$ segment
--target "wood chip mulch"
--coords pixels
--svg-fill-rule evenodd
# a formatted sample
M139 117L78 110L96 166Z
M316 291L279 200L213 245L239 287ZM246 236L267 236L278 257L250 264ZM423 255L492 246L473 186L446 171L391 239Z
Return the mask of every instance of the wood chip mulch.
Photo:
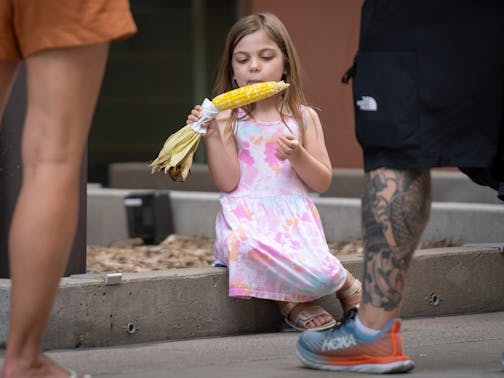
M131 239L105 246L88 245L87 250L87 273L96 273L116 271L121 272L144 272L177 268L209 267L214 260L213 253L213 239L204 238L199 236L191 236L171 235L158 245L144 245L141 239ZM329 243L330 250L336 256L352 254L363 254L362 240L351 240L337 243ZM418 249L457 246L461 244L457 242L443 240L438 242L421 245Z

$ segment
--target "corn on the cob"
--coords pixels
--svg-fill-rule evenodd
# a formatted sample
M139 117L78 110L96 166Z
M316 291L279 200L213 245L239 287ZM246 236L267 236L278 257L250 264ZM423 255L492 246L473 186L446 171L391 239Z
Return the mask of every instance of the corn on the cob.
M282 81L278 82L270 81L272 82L264 82L253 84L235 89L224 93L213 98L212 102L219 111L236 108L265 99L279 93L287 88L290 85Z
M193 156L199 144L201 136L199 129L190 124L185 126L168 138L164 144L157 158L151 164L151 174L159 170L164 170L175 181L183 182L187 176L193 160ZM233 90L224 93L215 97L209 105L209 114L208 119L200 119L194 126L200 122L209 120L219 111L241 107L251 103L265 99L279 93L287 88L290 85L282 82L266 82L249 85ZM206 100L203 104L205 108L205 102L210 101Z

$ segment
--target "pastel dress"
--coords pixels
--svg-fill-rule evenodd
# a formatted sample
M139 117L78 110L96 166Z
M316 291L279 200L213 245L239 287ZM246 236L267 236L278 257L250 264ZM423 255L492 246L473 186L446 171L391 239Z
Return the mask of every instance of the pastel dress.
M241 177L235 191L220 194L221 209L216 220L216 239L213 251L218 262L227 266L229 271L229 295L236 297L253 297L280 301L306 302L337 291L343 284L346 278L346 271L329 250L319 214L307 190L288 160L281 161L274 156L278 137L289 132L300 138L300 130L296 121L290 116L284 121L260 122L244 117L236 123L235 136ZM237 115L244 116L242 110ZM307 113L303 106L302 113Z

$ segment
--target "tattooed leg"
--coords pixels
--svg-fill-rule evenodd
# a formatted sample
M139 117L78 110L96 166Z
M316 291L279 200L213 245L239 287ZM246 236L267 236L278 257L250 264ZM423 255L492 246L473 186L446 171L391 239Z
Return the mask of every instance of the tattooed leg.
M365 187L362 202L362 218L363 238L365 250L364 291L359 315L364 324L372 328L382 328L388 320L399 315L406 275L412 256L428 220L430 212L430 169L422 169L400 170L381 168L367 173L365 177Z

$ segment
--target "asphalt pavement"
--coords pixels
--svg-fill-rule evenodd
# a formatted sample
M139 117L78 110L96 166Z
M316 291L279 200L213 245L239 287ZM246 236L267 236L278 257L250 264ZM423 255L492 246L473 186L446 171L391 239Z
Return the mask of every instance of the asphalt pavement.
M161 342L103 348L58 350L48 351L49 355L60 363L82 372L91 373L93 377L120 378L160 378L164 377L191 378L250 378L351 377L360 376L356 373L339 373L311 370L302 366L295 354L295 345L298 334L293 332L285 332ZM478 377L495 377L504 378L504 369L501 364L501 355L504 351L504 312L494 312L481 314L412 319L402 321L402 332L407 353L416 363L415 369L406 375L413 377L445 378ZM4 353L0 352L0 364Z

